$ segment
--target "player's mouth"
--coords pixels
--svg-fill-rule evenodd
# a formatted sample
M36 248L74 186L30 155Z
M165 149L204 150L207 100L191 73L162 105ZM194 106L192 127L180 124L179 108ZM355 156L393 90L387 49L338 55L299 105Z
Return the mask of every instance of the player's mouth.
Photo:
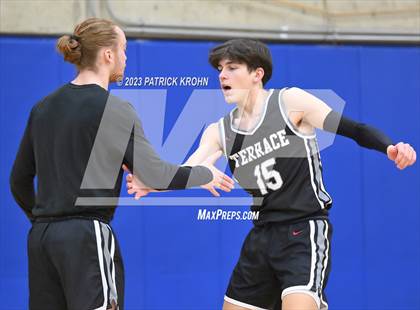
M222 87L223 93L227 94L225 93L231 93L229 92L233 89L232 88L231 86L226 84L222 84Z

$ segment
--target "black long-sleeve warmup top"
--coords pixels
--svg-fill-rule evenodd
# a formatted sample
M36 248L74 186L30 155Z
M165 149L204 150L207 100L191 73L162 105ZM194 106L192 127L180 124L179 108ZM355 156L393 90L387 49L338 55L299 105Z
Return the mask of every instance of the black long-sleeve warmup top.
M124 163L133 171L140 176L145 184L155 189L179 189L206 184L213 178L210 170L202 166L190 167L177 166L161 160L145 137L140 121L131 105L114 96L97 84L77 85L68 83L49 95L33 107L11 173L10 182L12 194L19 205L31 220L46 220L67 217L80 217L95 218L107 222L112 219L121 189L123 171L120 164ZM97 205L76 203L77 197L104 197L115 198L115 204ZM37 176L37 190L34 189L34 180Z

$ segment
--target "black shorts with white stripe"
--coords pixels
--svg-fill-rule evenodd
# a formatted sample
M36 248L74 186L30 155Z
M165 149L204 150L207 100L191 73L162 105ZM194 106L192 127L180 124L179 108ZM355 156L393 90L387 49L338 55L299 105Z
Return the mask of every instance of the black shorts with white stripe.
M82 219L78 218L47 222L34 222L28 236L29 285L30 291L29 306L30 310L73 310L88 309L103 310L111 308L111 304L117 304L120 310L124 308L124 275L123 264L118 243L112 230L109 225L96 220Z
M255 226L248 235L243 245L240 257L232 274L225 298L227 302L253 310L274 309L280 309L281 301L286 295L294 293L301 293L309 295L314 299L320 309L329 309L324 291L327 282L330 269L330 244L332 233L332 226L327 219L313 219L292 224L270 223L263 226Z

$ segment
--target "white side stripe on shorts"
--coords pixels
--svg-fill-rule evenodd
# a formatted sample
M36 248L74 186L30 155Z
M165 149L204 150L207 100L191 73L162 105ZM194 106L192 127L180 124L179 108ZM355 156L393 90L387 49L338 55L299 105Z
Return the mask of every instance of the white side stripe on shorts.
M310 227L310 231L311 251L311 270L309 283L305 286L310 290L312 287L314 282L314 278L316 258L316 247L314 239L315 231L315 225L313 220L311 220L309 221Z
M326 270L328 266L329 245L328 234L329 227L327 221L323 220L309 220L310 228L311 256L311 272L309 281L307 285L302 285L289 287L283 290L281 297L282 299L289 294L296 293L307 294L312 296L320 309L328 309L328 304L323 299L323 288Z
M112 277L112 271L115 270L114 259L113 255L111 254L109 249L110 245L110 240L109 236L111 235L111 249L112 247L113 235L111 230L107 224L100 223L101 228L102 226L102 231L104 239L104 247L103 251L106 264L106 272L107 280L109 288L109 298L110 302L115 301L116 305L118 300L116 287L115 281L115 277Z
M97 310L106 310L107 306L108 296L108 289L107 282L105 276L103 257L102 245L102 241L99 223L97 220L94 220L94 225L97 244L98 257L100 268L104 298L104 303L101 307L94 309Z
M329 255L329 242L328 235L329 229L328 222L326 221L324 221L326 229L325 227L325 229L324 234L326 242L325 260L324 267L322 272L321 281L321 297L320 295L321 301L321 309L328 309L328 304L323 300L323 296L322 291L324 283L326 268L327 270Z
M324 268L325 260L325 250L326 250L324 230L325 226L324 222L320 221L316 221L315 223L317 228L316 238L317 252L317 260L316 269L315 282L313 287L312 288L317 292L318 292L321 286L322 278L322 272Z
M114 256L115 254L115 243L114 236L112 232L112 230L109 225L106 226L110 229L111 235L111 249L112 269L112 281L115 285L115 292L117 292L116 289L115 272ZM117 294L116 296L118 296Z

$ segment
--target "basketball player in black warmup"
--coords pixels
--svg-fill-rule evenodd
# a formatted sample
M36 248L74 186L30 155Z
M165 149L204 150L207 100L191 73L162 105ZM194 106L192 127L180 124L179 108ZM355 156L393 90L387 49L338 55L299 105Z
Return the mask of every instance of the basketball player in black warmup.
M109 223L113 217L120 193L123 171L120 167L121 161L133 172L147 175L147 186L163 189L180 189L200 185L214 192L214 185L228 192L233 185L233 181L211 165L217 158L217 154L210 157L207 161L196 167L178 166L162 161L145 138L140 122L130 104L109 94L108 85L122 78L125 67L126 38L122 30L112 22L104 19L91 18L77 25L72 36L62 36L57 43L58 50L64 55L64 59L76 65L79 75L71 82L64 85L43 99L33 107L15 160L10 179L11 190L16 200L33 224L28 236L29 286L30 291L29 308L40 310L124 309L124 274L122 260L117 240ZM92 161L104 170L115 164L115 158L121 158L116 167L117 177L111 188L80 189L86 168L92 159L91 149L96 145L99 130L103 125L117 136L127 137L124 147L120 148L115 140L102 141L103 152ZM75 205L78 197L103 197L114 198L115 204L106 206ZM103 124L102 119L109 109L115 112L111 119L111 124ZM33 182L35 175L38 179L37 190L35 194ZM101 173L93 175L97 180Z
M351 120L336 113L322 101L301 89L295 88L265 91L263 87L271 77L272 69L271 53L267 47L259 41L235 39L216 47L210 53L209 60L212 66L218 69L220 82L225 99L229 103L236 103L236 108L216 123L211 124L204 133L199 147L186 163L190 165L199 163L210 154L222 149L228 160L229 166L238 183L255 198L252 210L261 212L244 243L239 260L232 274L223 305L224 310L260 309L307 310L328 308L324 289L327 283L330 270L331 225L327 215L333 201L323 185L321 160L314 129L318 128L351 138L360 145L383 153L402 170L416 162L416 153L410 145L403 143L393 144L388 137L375 128ZM147 194L138 176L128 175L129 193L137 193L141 190L143 195Z

